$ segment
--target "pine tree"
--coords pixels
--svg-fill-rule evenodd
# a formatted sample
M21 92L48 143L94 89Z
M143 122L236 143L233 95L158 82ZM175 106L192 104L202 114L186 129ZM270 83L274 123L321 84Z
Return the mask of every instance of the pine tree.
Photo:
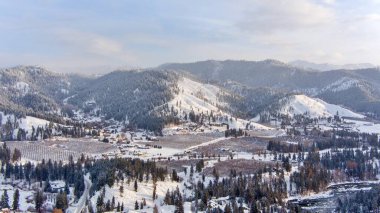
M43 192L39 190L38 190L35 196L35 209L39 212L41 212L41 208L43 203Z
M138 186L137 180L135 180L134 184L134 188L135 192L137 192Z
M156 185L154 182L153 190L153 194L152 199L153 197L153 202L156 198Z
M124 188L122 184L119 188L120 195L121 197L124 191Z
M182 193L178 193L178 199L176 207L176 213L184 213L184 209L183 202L181 194Z
M44 192L51 192L52 190L51 185L49 179L47 179L47 182L46 180L45 185Z
M111 204L110 200L107 200L106 207L106 211L111 211Z
M65 191L66 195L69 195L70 193L69 187L66 181L65 183Z
M7 193L7 189L6 191L5 189L2 195L0 203L2 208L10 208L9 203L9 198Z
M115 207L115 198L113 195L111 203L111 209L112 211Z
M99 196L98 196L96 205L97 207L98 212L102 212L103 207L104 203L103 196L101 195Z
M20 190L16 189L13 196L13 205L12 203L13 210L17 210L19 207L19 198L20 196L19 191Z
M135 204L135 210L138 210L139 209L139 205L136 199Z
M172 181L177 181L178 183L179 179L177 173L175 169L173 169L172 172Z

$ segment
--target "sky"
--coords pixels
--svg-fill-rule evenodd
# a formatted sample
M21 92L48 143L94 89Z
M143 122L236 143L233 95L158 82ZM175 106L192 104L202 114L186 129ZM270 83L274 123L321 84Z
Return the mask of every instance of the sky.
M380 64L380 0L227 0L137 0L133 1L67 0L58 1L48 0L25 1L0 1L0 68L18 65L39 65L56 72L73 73L98 73L121 69L154 67L164 63L175 62L189 62L212 59L219 60L233 59L238 60L251 60L276 59L286 62L294 60L306 60L318 63L346 64L351 63L365 63Z

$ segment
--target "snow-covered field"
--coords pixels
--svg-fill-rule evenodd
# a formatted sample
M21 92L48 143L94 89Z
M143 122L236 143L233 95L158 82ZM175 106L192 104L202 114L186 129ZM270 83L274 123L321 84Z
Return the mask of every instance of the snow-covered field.
M346 123L347 122L353 123L352 128L353 126L353 130L360 132L367 133L379 134L380 136L380 124L378 123L363 121L352 120L346 119Z
M70 140L48 140L36 142L24 141L10 141L6 143L12 153L16 149L21 150L22 161L39 161L51 159L53 161L64 161L62 162L68 161L69 157L72 156L74 160L78 159L82 153L86 156L100 155L104 153L114 152L118 149L116 147L110 144L96 141L81 139L74 139Z

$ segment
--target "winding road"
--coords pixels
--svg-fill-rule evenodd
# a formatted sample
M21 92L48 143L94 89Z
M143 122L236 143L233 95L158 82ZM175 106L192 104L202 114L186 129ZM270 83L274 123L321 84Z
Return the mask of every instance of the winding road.
M89 196L90 189L92 184L91 180L89 179L89 175L85 175L84 177L85 189L81 197L77 203L75 204L76 206L75 210L70 211L70 210L67 212L74 213L79 213L84 212L83 210L85 209L86 205L86 201Z

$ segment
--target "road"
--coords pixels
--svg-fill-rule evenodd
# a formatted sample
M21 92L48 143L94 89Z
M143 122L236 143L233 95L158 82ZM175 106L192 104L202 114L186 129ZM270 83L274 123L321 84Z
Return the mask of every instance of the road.
M221 141L226 140L231 138L229 137L219 137L221 138L214 139L210 141L203 143L193 146L189 147L186 149L184 150L186 151L190 151L200 147L209 145L220 142Z
M79 200L76 204L76 207L72 206L72 207L68 209L68 212L73 213L80 213L85 209L86 205L86 201L89 196L90 189L92 184L89 178L89 175L85 175L87 176L84 176L85 189L83 193L83 194ZM76 208L71 211L69 210L72 208Z

